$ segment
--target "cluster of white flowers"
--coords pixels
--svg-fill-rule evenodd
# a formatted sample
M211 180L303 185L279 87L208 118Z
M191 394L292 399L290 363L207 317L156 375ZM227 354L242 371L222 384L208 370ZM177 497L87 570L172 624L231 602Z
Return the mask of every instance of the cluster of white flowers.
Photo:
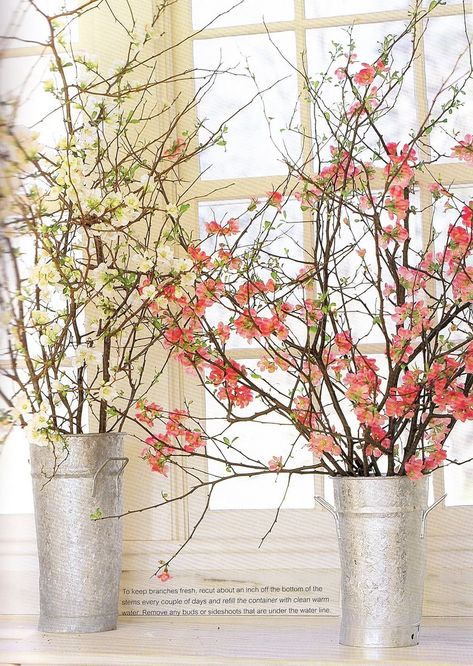
M33 310L31 313L31 321L34 326L43 326L48 324L50 320L49 316L47 312L43 310Z
M28 280L28 284L39 287L41 289L45 290L53 288L61 282L61 275L52 261L49 257L44 256L39 258L38 262L32 267Z
M113 297L115 293L115 279L117 275L117 271L109 268L106 263L102 263L88 273L88 278L94 289L100 292L104 296L109 297Z
M46 446L52 441L57 441L61 436L51 428L49 412L46 403L41 403L38 409L33 412L31 404L25 393L21 392L13 399L13 408L10 415L13 420L22 420L27 421L26 432L28 438L31 443L41 446Z
M98 366L100 362L100 351L92 348L84 344L78 346L75 352L73 359L74 364L79 367L85 364L87 366Z
M44 346L52 346L58 339L63 329L63 327L58 323L53 323L45 327L45 328L40 337L40 343Z

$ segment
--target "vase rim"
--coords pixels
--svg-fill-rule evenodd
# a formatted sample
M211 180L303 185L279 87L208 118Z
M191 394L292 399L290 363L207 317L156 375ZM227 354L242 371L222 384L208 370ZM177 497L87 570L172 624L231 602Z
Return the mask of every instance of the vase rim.
M126 433L122 432L117 432L109 431L111 432L95 433L61 433L61 437L89 437L110 436L110 435L117 436L126 436Z
M384 481L391 480L408 479L411 481L416 481L421 480L428 477L430 475L423 475L418 479L410 479L406 475L402 475L387 476L383 475L379 476L347 476L337 475L329 477L333 480L344 480L357 481L364 480L362 481L371 480L377 480L375 481L384 480Z

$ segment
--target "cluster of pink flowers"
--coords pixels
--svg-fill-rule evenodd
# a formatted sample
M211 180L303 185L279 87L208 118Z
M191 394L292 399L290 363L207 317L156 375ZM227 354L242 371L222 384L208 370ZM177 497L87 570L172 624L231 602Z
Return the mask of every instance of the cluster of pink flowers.
M386 401L385 410L388 417L408 418L407 419L414 417L414 409L421 389L419 383L420 370L409 370L404 373L402 384L398 387L392 387L389 391L389 396Z
M307 446L316 458L321 458L324 454L339 455L341 452L340 446L336 442L332 435L314 432L312 432Z
M463 140L460 140L452 149L452 156L471 164L473 164L473 134L466 134Z
M362 100L357 99L349 106L347 113L348 118L351 118L355 116L363 116L374 111L378 107L380 102L378 98L378 87L373 85L365 94Z
M288 328L284 325L280 314L274 314L270 317L259 317L254 308L247 308L242 313L234 322L236 332L242 337L248 340L257 339L275 334L280 339L285 339L288 334Z
M218 224L215 220L213 220L205 224L205 229L209 235L215 235L226 236L233 235L239 233L240 229L238 220L234 218L229 218L226 223L222 225Z
M169 468L169 461L174 454L185 452L190 454L205 446L205 437L199 429L192 429L185 423L189 418L189 413L184 410L174 410L169 413L167 419L163 420L163 410L155 404L142 400L136 404L136 418L150 427L154 429L156 420L164 421L165 431L150 435L145 440L147 447L142 451L142 456L150 466L151 470L167 476Z
M404 144L400 152L398 148L399 143L394 142L390 142L386 144L388 156L388 163L384 169L384 174L387 183L391 183L402 188L408 187L414 180L414 167L417 162L417 153L413 148L406 144Z
M401 306L396 306L392 319L399 325L404 325L409 321L409 327L414 335L420 335L422 331L430 329L432 326L430 311L425 305L423 300L413 301L407 301Z
M292 413L293 418L300 424L314 428L316 425L316 415L313 410L310 398L307 396L298 396L294 399L294 403Z
M406 475L412 479L420 479L424 472L432 471L441 465L444 460L446 459L447 455L446 451L439 444L437 448L424 459L414 456L412 456L406 461L405 466Z
M244 408L253 400L253 393L248 387L239 382L239 378L246 375L246 367L234 361L229 361L225 364L221 359L216 359L208 362L206 367L209 369L208 379L214 386L218 387L217 396L220 400L227 400L236 407Z
M417 185L416 172L421 168L414 146L391 141L385 144L385 156L377 155L372 163L362 161L359 153L341 143L330 147L330 157L314 176L299 176L302 186L295 194L303 210L314 208L328 227L320 226L320 246L289 276L283 267L283 257L263 250L260 264L251 263L245 252L235 252L236 241L227 238L241 232L237 218L207 222L204 228L213 241L185 248L193 261L194 284L181 288L178 280L164 286L158 296L153 293L152 275L142 277L138 291L152 314L162 317L165 342L183 367L205 378L206 385L231 413L233 408L245 408L259 395L271 406L274 393L270 375L281 370L294 382L281 412L291 420L317 458L340 456L351 424L337 433L325 419L326 391L332 381L341 398L342 411L348 404L357 421L355 447L363 450L363 460L389 454L399 460L399 438L427 419L420 443L405 463L405 473L414 479L440 466L447 456L443 446L453 420L473 420L473 398L465 388L465 373L473 373L473 342L455 347L448 338L456 323L449 320L447 335L437 341L435 326L440 314L434 284L444 285L446 302L452 310L473 301L473 267L467 262L473 247L473 202L457 207L458 199L437 182L430 188L435 201L445 196L445 210L458 209L458 219L448 228L445 248L420 252L418 262L409 244L409 195ZM382 311L370 313L385 337L389 388L383 389L377 362L359 351L364 337L354 341L350 328L354 286L347 283L347 298L341 310L336 293L336 267L326 281L322 273L325 242L331 243L329 226L336 217L332 208L323 208L327 200L337 205L336 233L353 235L352 249L363 261L353 284L375 284L376 274L370 274L373 248L380 255L382 270L391 274L390 283L382 281L385 300ZM153 470L166 474L173 452L192 453L206 444L202 432L187 426L189 414L177 410L164 419L162 409L154 403L141 404L136 418L152 429L157 418L166 425L163 432L148 437L145 456ZM353 94L354 101L343 120L372 111L379 104L377 82L381 87L386 65L380 59L374 64L363 63L351 78L344 67L336 70L337 77L345 82L339 88ZM225 348L232 346L234 335L262 350L253 371L228 356ZM452 156L473 164L473 138L469 133L452 148ZM272 189L262 201L262 212L271 206L281 213L285 195ZM274 455L266 465L268 471L280 472L284 465L282 455ZM206 315L216 303L228 314L219 321ZM373 177L382 170L384 186L373 196ZM255 210L259 202L253 197L247 210ZM167 157L186 148L179 144ZM337 263L338 255L331 255L327 261ZM373 241L370 253L362 246Z
M382 59L378 59L374 66L367 63L362 63L362 68L354 75L353 79L356 84L363 86L367 86L371 84L376 76L381 73L386 71L386 66Z

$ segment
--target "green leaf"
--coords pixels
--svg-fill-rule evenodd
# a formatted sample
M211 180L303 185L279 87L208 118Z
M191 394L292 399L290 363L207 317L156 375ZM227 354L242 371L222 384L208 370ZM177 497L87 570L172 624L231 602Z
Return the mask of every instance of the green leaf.
M95 512L91 514L90 515L90 519L93 520L98 520L102 518L103 516L103 514L100 508L97 508Z

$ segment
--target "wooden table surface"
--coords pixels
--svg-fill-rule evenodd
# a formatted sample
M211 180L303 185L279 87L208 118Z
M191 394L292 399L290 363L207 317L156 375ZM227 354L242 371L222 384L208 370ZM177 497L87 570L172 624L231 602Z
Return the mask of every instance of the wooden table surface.
M153 618L120 618L117 631L95 634L72 635L39 633L36 628L37 618L33 616L0 616L0 665L100 666L182 666L187 665L210 666L274 666L338 666L345 663L360 666L379 663L384 666L425 664L426 666L473 665L473 618L425 618L421 634L421 644L415 647L394 649L367 649L338 646L338 618L332 618L218 618L180 618L173 621Z

